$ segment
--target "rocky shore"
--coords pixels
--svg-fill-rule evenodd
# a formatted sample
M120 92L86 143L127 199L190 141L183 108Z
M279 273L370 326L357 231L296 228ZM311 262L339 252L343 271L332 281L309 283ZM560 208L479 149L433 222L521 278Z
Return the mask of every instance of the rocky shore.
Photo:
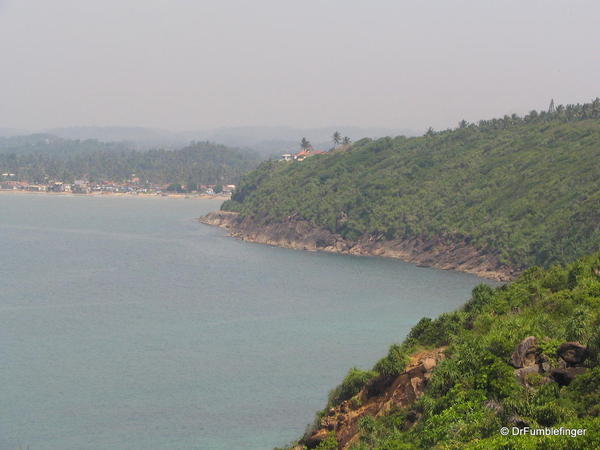
M466 272L497 281L508 281L516 277L520 271L512 267L501 264L496 256L476 248L465 241L451 241L447 239L424 239L414 238L403 240L383 240L373 236L364 236L356 241L351 241L329 231L316 227L307 221L290 217L286 221L262 226L250 217L240 217L236 212L216 211L199 218L200 222L226 229L231 236L247 241L301 250L320 251L368 256L378 256L398 259L421 266Z

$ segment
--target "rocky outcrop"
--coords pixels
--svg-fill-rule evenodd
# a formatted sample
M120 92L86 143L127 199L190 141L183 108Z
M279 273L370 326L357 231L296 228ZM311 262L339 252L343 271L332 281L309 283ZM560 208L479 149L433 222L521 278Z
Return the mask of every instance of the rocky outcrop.
M517 346L511 357L511 365L516 368L515 374L521 383L526 386L530 386L531 375L538 375L538 382L547 383L553 381L563 386L568 385L577 376L588 370L582 365L588 356L588 349L583 345L577 342L566 342L560 345L555 355L544 355L537 344L537 340L535 336L529 336L522 340ZM556 355L557 359L552 358Z
M538 352L537 345L537 341L535 336L529 336L521 341L518 345L511 357L511 364L516 368L523 368L533 366L536 364L537 352Z
M439 348L434 350L426 351L413 355L409 364L404 372L396 377L377 377L370 382L354 397L329 410L327 415L323 417L315 430L301 440L300 444L309 448L314 448L327 438L330 433L334 433L341 449L347 449L360 438L359 422L362 417L369 416L379 417L396 407L405 407L410 405L423 394L426 384L438 362L444 357L444 348ZM417 420L416 414L412 419L413 422Z
M587 369L584 367L569 367L565 368L560 368L552 369L550 374L550 378L561 386L565 386L569 384L578 376L586 372Z
M500 263L498 259L493 253L478 249L469 243L468 239L451 239L447 238L429 239L414 238L401 240L385 240L380 236L366 235L355 241L348 240L341 236L324 229L316 227L309 222L295 217L290 217L284 222L262 225L250 217L242 217L233 212L219 211L210 213L199 219L203 223L227 229L231 236L253 242L301 250L322 251L358 255L394 258L418 265L443 269L461 271L500 281L508 281L518 275L518 270Z
M558 356L564 360L570 367L576 366L581 364L587 359L588 355L588 351L586 347L577 342L567 342L560 345L557 352Z

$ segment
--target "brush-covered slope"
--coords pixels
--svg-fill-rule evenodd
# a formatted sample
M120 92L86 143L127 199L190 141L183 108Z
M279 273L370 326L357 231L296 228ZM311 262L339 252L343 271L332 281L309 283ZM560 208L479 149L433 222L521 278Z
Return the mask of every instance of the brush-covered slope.
M311 157L301 162L267 162L246 176L230 201L226 202L221 209L237 212L264 225L299 218L351 240L368 237L375 240L430 239L442 238L450 241L465 242L498 258L502 263L521 268L534 264L544 266L567 262L600 248L600 100L589 104L560 107L552 114L531 113L523 118L513 116L481 122L477 125L462 123L458 129L439 132L428 132L424 137L410 138L401 137L359 141L347 148Z
M528 449L579 449L600 448L600 252L565 266L555 266L547 270L535 267L527 269L515 282L493 289L486 285L476 287L469 302L459 311L444 314L435 320L424 318L412 330L402 344L392 346L388 355L379 361L371 371L351 370L343 383L331 392L328 405L318 416L315 425L294 448L335 449L339 447L357 450L376 449ZM513 427L586 429L586 434L578 436L501 436L501 427ZM439 351L445 352L445 357L419 371L411 363L417 355L429 354L430 360Z

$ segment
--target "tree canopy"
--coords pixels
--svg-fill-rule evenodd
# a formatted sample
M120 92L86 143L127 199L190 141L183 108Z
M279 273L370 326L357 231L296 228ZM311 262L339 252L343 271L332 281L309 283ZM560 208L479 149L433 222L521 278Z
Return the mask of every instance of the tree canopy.
M133 173L143 182L160 184L169 183L190 185L205 184L236 184L242 175L258 165L260 157L253 152L234 149L207 142L195 142L182 149L176 150L159 149L146 151L133 150L121 143L101 143L97 141L72 141L46 137L35 139L29 138L11 139L12 147L4 141L4 151L0 151L0 173L14 173L17 180L42 183L51 180L57 180L68 182L83 178L93 181L108 180L118 182L128 180Z
M443 237L468 241L474 246L497 254L501 261L517 267L568 262L600 247L600 99L587 104L556 106L553 113L533 111L523 117L512 115L471 124L462 123L454 130L430 131L424 136L413 138L402 137L360 140L344 151L318 155L294 164L267 162L244 177L232 199L223 205L223 209L240 212L264 223L282 221L291 216L298 217L350 239L368 235L378 239L390 239Z

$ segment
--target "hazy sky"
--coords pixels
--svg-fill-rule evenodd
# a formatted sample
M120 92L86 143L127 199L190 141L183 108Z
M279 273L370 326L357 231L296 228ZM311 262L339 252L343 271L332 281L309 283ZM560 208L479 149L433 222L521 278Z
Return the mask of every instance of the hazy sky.
M320 0L0 0L0 126L28 129L76 125L135 125L177 129L201 129L220 126L261 125L326 126L336 124L422 129L430 125L439 128L453 126L462 118L473 120L546 107L552 96L559 103L583 102L600 95L600 1L498 0L493 1L413 0Z

